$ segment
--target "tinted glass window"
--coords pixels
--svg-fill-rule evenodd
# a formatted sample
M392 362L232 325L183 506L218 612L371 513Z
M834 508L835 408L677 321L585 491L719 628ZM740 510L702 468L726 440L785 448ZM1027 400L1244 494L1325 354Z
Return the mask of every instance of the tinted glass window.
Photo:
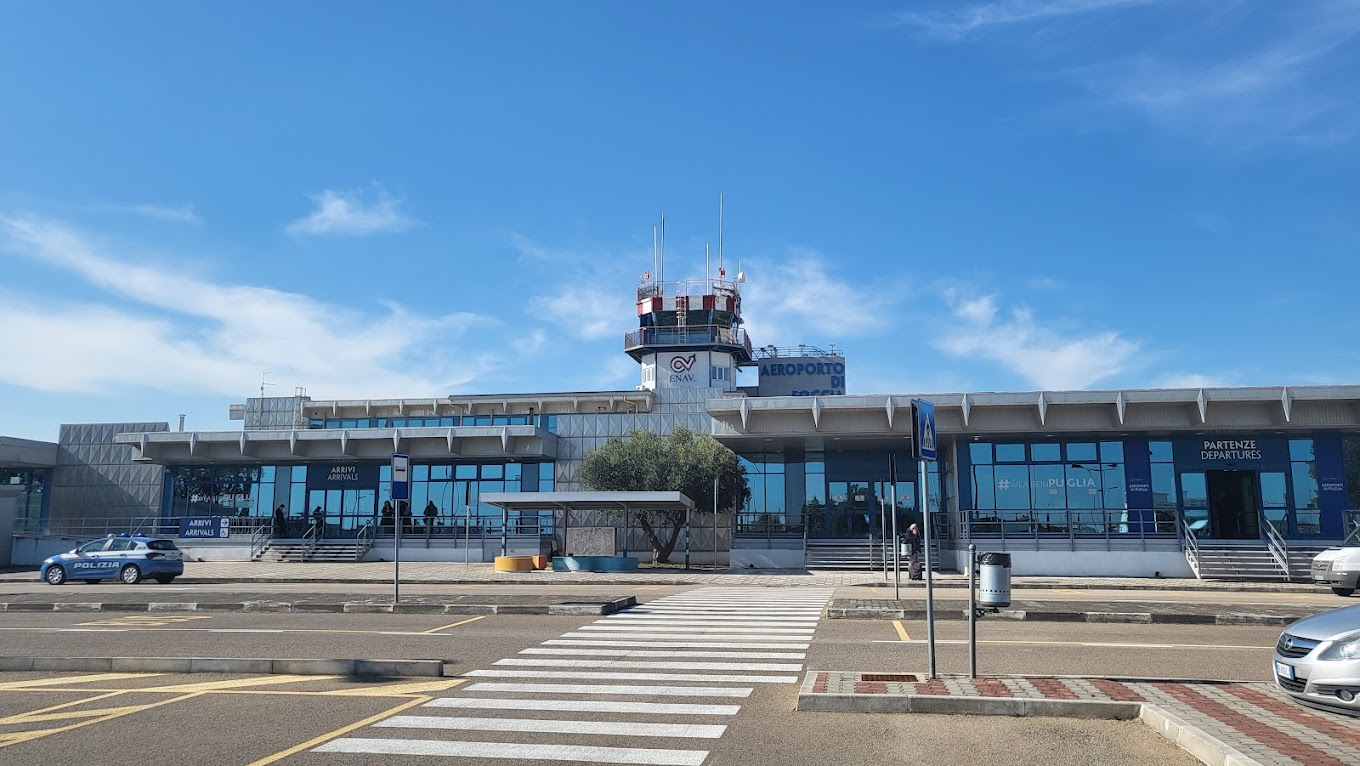
M1301 440L1289 440L1289 447L1291 460L1296 461L1310 461L1314 459L1313 441L1310 439L1303 439Z
M107 544L109 540L98 540L96 541L92 541L77 548L77 552L84 554L87 554L102 551Z
M1068 459L1072 461L1094 461L1097 459L1096 454L1096 447L1094 443L1071 443L1067 445Z
M1023 444L999 444L995 446L995 454L997 462L1023 462L1025 459L1025 448Z
M1173 458L1172 447L1170 442L1162 441L1149 442L1149 447L1150 457L1153 462L1172 462Z
M986 464L992 463L992 451L991 444L987 443L973 443L969 445L971 462L975 465Z
M176 546L172 541L166 540L154 540L146 542L147 548L152 550L165 551L178 550Z
M111 552L117 552L130 550L136 547L136 543L129 539L115 539L111 540L106 551Z
M1031 459L1035 462L1057 462L1061 461L1061 454L1060 445L1056 444L1033 444L1031 447Z
M1101 460L1110 463L1122 463L1124 460L1124 451L1122 442L1103 442L1100 444Z

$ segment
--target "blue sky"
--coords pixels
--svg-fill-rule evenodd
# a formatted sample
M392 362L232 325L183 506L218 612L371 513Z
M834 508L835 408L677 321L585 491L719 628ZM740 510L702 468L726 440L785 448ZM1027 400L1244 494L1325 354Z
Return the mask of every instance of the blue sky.
M60 422L168 420L184 412L192 429L233 428L226 407L258 393L264 370L273 396L301 386L317 399L633 388L640 378L620 339L636 322L629 295L651 261L652 225L667 215L667 277L703 276L705 242L717 240L718 192L726 197L725 261L744 266L747 328L756 344L835 346L846 353L850 393L1354 383L1360 375L1355 285L1360 265L1360 0L1034 0L903 3L401 3L6 3L0 14L0 434L53 440Z

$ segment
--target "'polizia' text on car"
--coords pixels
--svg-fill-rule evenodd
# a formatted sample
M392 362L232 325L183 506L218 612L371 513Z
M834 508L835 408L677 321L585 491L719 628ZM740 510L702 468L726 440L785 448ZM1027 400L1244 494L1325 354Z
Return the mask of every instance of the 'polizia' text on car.
M118 579L125 583L134 584L148 578L163 584L169 583L184 572L183 555L171 540L139 535L112 535L85 543L69 552L55 555L44 560L40 572L41 578L49 584L59 585L71 580L81 580L92 583L108 579Z

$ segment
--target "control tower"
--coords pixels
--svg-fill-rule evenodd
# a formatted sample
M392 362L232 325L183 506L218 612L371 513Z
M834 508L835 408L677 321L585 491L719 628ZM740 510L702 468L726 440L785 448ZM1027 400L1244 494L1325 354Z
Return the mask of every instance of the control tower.
M751 364L753 356L751 343L741 324L740 274L736 281L727 281L724 268L719 267L718 278L662 281L649 272L644 274L637 287L637 311L639 327L625 335L625 351L641 364L642 382L640 388L651 390L682 388L717 388L727 391L735 390L737 367Z

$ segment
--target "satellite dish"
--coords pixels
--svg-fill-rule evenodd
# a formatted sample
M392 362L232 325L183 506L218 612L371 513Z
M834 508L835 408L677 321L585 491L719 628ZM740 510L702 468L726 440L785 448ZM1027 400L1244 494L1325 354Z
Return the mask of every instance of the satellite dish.
M738 283L744 283L746 280L745 275L743 270L737 274L736 281Z

